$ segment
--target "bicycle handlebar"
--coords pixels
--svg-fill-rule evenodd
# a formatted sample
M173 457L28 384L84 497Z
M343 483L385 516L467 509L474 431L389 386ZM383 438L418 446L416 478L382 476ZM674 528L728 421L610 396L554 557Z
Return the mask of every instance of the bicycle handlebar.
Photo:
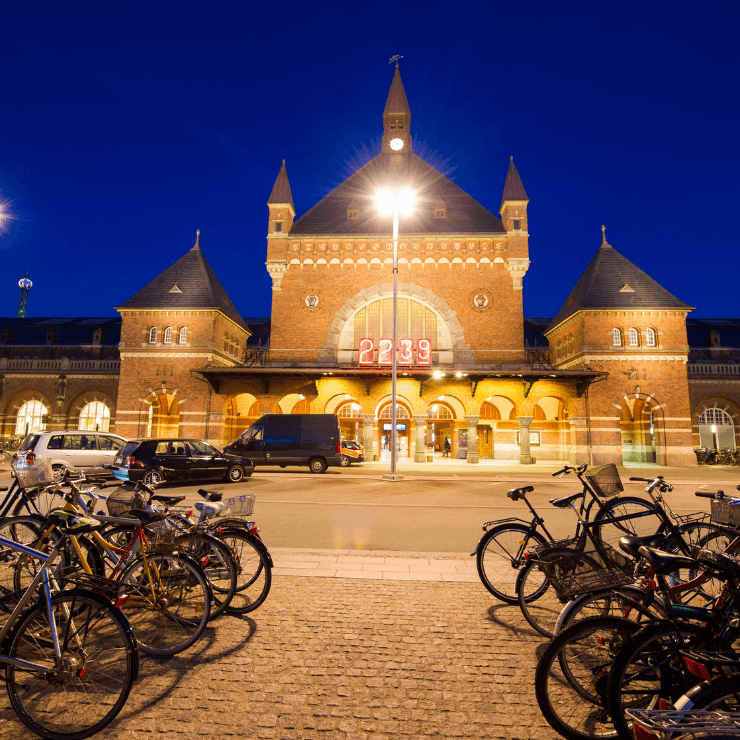
M726 498L724 491L720 490L715 493L703 491L696 491L694 495L698 497L707 498L721 500Z

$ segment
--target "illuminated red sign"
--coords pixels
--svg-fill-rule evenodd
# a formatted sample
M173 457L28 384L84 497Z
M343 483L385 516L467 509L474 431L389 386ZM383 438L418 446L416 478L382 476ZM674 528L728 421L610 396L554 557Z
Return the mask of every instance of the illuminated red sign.
M429 339L420 339L416 340L404 338L399 340L397 364L402 366L421 365L431 365L431 343ZM382 366L392 366L393 340L385 338L378 340L377 353L377 360L375 354L376 347L374 339L364 338L359 341L358 364L362 366L370 366L376 363Z

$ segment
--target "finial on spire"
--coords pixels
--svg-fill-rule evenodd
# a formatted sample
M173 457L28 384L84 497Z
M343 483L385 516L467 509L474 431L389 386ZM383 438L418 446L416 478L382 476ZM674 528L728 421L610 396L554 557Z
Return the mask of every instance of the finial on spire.
M194 246L200 249L199 244L200 229L196 230L196 242Z
M285 166L286 161L284 158L282 161L282 165Z
M603 224L601 228L602 232L602 243L606 243L605 231L605 227Z
M513 162L513 155L510 155L510 161Z
M394 62L395 62L395 66L397 70L399 67L399 60L404 57L401 55L395 54L397 55L395 55L389 59L388 63L390 64Z

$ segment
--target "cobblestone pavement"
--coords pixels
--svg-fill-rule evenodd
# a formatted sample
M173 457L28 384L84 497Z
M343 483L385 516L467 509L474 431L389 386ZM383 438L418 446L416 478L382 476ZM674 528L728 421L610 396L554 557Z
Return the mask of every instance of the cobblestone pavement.
M558 737L546 724L537 707L533 688L534 663L543 643L525 624L516 607L496 603L477 581L397 580L374 577L336 577L312 577L288 575L276 567L272 589L266 603L251 615L218 619L192 649L166 660L142 656L141 675L117 721L95 737L102 739L223 737L342 740L418 738L506 738L546 740ZM0 738L17 740L35 737L18 722L6 699L0 711ZM444 559L419 556L403 558L421 566ZM339 554L345 567L353 556ZM429 570L420 570L418 577L429 578ZM364 559L356 555L355 567ZM294 564L296 553L287 553Z

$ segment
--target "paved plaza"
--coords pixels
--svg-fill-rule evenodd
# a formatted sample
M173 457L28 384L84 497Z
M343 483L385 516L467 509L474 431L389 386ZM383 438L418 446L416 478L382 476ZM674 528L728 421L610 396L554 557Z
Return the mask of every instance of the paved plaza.
M413 738L508 738L545 740L558 737L539 714L534 696L533 673L537 654L543 643L526 625L517 608L496 603L478 582L473 559L463 555L355 554L347 552L276 550L273 586L265 605L251 615L218 619L192 649L172 658L142 657L141 676L118 720L97 736L102 739L220 737L343 740ZM0 739L34 738L16 719L6 700L0 713Z

